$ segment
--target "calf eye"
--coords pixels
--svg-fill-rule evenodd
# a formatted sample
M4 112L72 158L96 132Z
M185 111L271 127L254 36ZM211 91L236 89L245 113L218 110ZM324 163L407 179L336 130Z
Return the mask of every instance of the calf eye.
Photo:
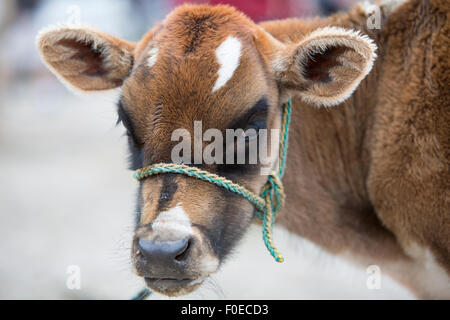
M139 148L140 146L137 141L137 140L134 136L130 131L131 130L126 129L126 133L127 137L131 140L131 144L132 143L134 147Z
M122 123L126 131L126 134L130 143L133 147L139 148L140 146L140 145L137 140L137 139L133 133L133 129L130 129L129 124L125 121L119 116L118 121L117 119L117 124Z
M257 116L253 119L250 120L245 128L243 134L242 132L243 138L247 141L249 141L257 138L259 134L259 131L266 128L266 117L261 115L262 116Z
M118 119L116 124L122 123L126 130L126 133L128 137L130 142L134 147L139 148L141 145L138 140L135 134L135 130L130 118L124 109L121 101L119 101L118 106L118 111L117 109L118 115Z

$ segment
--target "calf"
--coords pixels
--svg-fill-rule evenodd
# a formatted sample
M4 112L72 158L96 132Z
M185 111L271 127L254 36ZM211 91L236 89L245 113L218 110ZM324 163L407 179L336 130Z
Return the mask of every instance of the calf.
M137 43L131 43L87 27L67 26L46 29L39 34L37 42L43 61L69 87L85 92L121 88L121 97L118 106L119 116L128 133L133 170L155 163L171 163L173 149L177 142L170 138L176 129L183 128L193 134L195 121L201 121L203 130L215 128L222 132L230 128L278 129L281 125L282 104L292 99L292 123L286 172L283 179L287 202L276 223L293 233L310 240L329 252L364 265L375 264L410 288L420 297L450 297L450 281L449 156L450 152L449 63L448 53L450 28L447 20L450 6L447 0L412 0L408 2L393 1L375 6L357 5L348 12L325 18L280 20L255 24L243 14L228 6L186 5L177 8L151 30ZM132 258L138 275L144 277L148 287L167 295L181 295L193 291L211 274L215 272L252 222L254 208L247 200L207 182L178 174L163 174L140 180L135 233L132 248ZM196 164L196 166L231 180L258 194L268 178L260 173L261 163L252 164ZM368 21L375 7L381 28L370 28ZM270 166L277 166L277 157L271 157Z

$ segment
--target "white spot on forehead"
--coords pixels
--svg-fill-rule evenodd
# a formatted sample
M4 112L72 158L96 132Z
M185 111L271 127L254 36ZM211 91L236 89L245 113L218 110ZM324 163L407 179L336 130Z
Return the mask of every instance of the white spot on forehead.
M216 91L224 85L228 80L232 78L234 72L239 65L239 61L241 54L241 43L236 37L229 36L226 40L222 42L216 50L216 54L217 60L220 66L218 73L218 77L214 86L212 90L212 93Z
M166 211L160 213L154 221L153 220L152 227L153 231L163 238L172 240L177 239L183 239L191 235L192 233L191 223L189 217L181 205L178 205Z
M147 64L150 68L151 67L155 64L158 54L158 50L160 50L156 47L154 47L150 49L148 53L149 55L148 59L147 60Z

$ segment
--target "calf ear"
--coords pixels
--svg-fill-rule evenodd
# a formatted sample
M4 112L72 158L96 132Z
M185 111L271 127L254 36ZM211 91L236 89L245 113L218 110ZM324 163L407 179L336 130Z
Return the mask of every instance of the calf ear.
M331 106L339 104L349 97L372 68L375 55L376 46L372 40L366 36L354 31L335 27L328 27L315 30L298 43L286 47L279 51L272 63L273 68L277 79L280 83L280 87L299 95L305 102L319 106Z
M122 40L93 29L85 27L59 27L55 28L49 28L40 32L37 38L37 44L42 60L48 67L60 80L71 88L77 89L83 91L90 91L111 89L120 86L125 78L129 75L133 62L133 56L134 44Z

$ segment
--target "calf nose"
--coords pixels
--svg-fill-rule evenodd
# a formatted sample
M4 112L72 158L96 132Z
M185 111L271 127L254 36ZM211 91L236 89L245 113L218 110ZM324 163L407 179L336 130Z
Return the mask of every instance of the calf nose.
M171 265L176 264L176 260L180 262L184 259L183 253L187 251L189 244L189 240L190 239L186 238L182 240L161 242L162 241L156 241L139 238L137 244L138 248L146 259L151 263L166 264Z

